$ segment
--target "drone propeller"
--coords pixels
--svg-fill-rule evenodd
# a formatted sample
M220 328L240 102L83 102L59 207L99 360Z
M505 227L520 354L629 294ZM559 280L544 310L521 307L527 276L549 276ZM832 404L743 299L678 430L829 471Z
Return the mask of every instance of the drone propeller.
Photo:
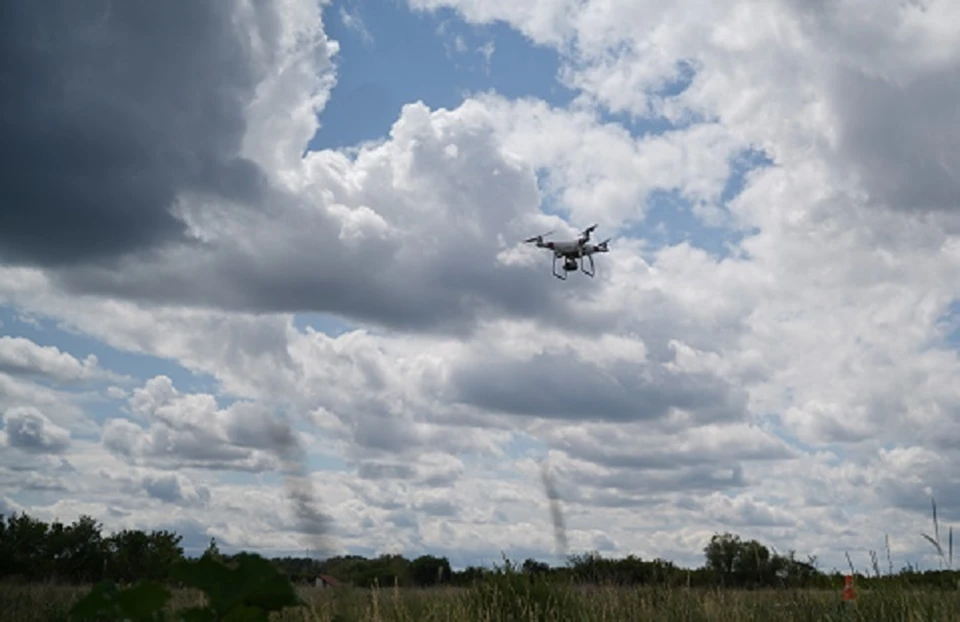
M545 237L550 235L555 232L552 230L547 232L524 240L524 243L532 243L541 240Z
M603 251L603 252L607 252L609 251L608 247L608 243L610 242L612 238L608 238L597 244L597 247Z
M580 238L580 244L585 243L590 240L590 235L598 226L598 224L594 224L582 231Z

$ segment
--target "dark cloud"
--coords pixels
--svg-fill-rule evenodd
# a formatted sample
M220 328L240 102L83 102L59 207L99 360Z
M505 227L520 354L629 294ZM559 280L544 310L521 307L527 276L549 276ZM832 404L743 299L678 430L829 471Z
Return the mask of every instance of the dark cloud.
M428 515L436 517L454 518L458 516L460 512L458 507L452 502L448 500L438 499L423 501L417 504L416 509Z
M917 75L907 84L901 85L849 69L837 71L831 91L834 109L843 122L838 124L840 150L843 157L855 166L869 193L869 200L892 208L914 211L960 211L960 108L955 103L960 100L960 67L944 71Z
M745 487L749 483L744 476L742 465L733 459L713 465L679 468L669 471L641 471L629 469L615 469L602 473L576 471L564 476L572 481L570 500L593 504L613 504L615 508L631 504L627 500L632 499L646 505L648 495L661 493L685 491L711 492ZM616 490L615 494L608 494L612 490Z
M895 49L905 41L892 35L905 27L910 11L889 11L878 4L871 19L856 19L862 11L848 3L820 0L784 0L810 39L832 62L829 77L822 92L834 117L832 125L836 129L837 167L857 173L871 203L906 211L960 211L960 108L956 104L960 96L960 65L955 58L943 64L931 57L921 62L915 50ZM947 42L931 42L928 52Z
M630 442L626 436L633 434L642 434L642 430L627 430L624 435L607 434L589 429L587 434L564 437L554 442L555 446L562 449L572 457L607 467L634 470L666 471L684 468L703 468L723 464L732 459L748 461L774 461L795 458L798 452L785 443L767 439L746 439L733 436L721 442L711 443L688 438L681 448L667 445L665 436L663 442L657 443L646 440L642 443Z
M3 417L4 427L9 445L27 451L39 453L59 453L64 451L70 446L70 435L68 431L54 424L45 416L36 409L28 408L16 408L8 410Z
M380 463L369 461L365 461L358 465L357 470L358 476L364 479L376 480L389 479L411 479L416 475L416 470L410 465L400 464Z
M174 474L166 474L157 476L147 476L142 479L143 490L151 497L166 502L186 505L191 504L197 504L202 505L208 503L210 499L210 491L204 486L195 486L191 488L185 488L181 478Z
M254 164L236 156L245 127L244 105L257 82L244 41L231 21L232 2L126 0L122 2L54 0L46 2L9 2L0 9L0 137L0 162L5 180L0 189L0 260L60 266L80 261L101 260L150 248L167 241L184 240L184 225L169 211L180 190L205 193L242 201L257 201L262 175Z
M881 501L887 505L932 518L931 492L937 506L938 519L942 521L960 521L960 479L957 475L955 466L960 460L956 444L951 448L937 450L937 459L918 460L912 464L898 464L893 460L876 465L873 469L878 473L874 489ZM867 481L853 482L862 485Z
M126 419L111 419L104 424L101 439L103 446L112 453L136 463L154 464L162 468L177 468L185 466L218 470L230 469L259 472L272 468L274 460L265 453L234 444L218 435L213 429L204 429L184 423L182 429L156 423L146 429Z
M10 491L52 491L63 492L68 490L62 479L54 476L47 475L38 471L25 473L17 469L4 466L0 466L0 488ZM32 464L34 468L41 469L47 465Z
M685 409L700 423L739 419L746 411L745 395L716 376L703 373L680 373L671 371L661 365L621 361L604 370L584 360L571 349L562 353L539 354L528 361L478 359L455 370L451 379L457 401L496 411L547 418L604 421L654 421L666 417L673 408Z

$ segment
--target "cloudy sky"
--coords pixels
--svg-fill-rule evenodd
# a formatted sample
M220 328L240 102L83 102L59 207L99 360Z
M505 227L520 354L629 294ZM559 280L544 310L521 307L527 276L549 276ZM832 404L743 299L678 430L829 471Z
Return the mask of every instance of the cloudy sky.
M108 528L175 528L191 550L215 536L223 547L285 553L326 546L336 552L447 555L458 566L529 556L558 561L539 462L547 458L563 501L570 549L701 564L703 546L714 532L732 531L842 568L845 550L863 567L889 534L894 565L936 563L919 532L930 530L930 495L947 521L960 520L960 131L960 4L947 0L862 1L432 0L55 2L7 6L0 27L0 161L6 174L0 190L0 509L67 521L91 513ZM553 279L549 255L519 241L552 228L562 237L595 223L613 251L597 260L597 278ZM296 469L307 468L323 526L305 522Z

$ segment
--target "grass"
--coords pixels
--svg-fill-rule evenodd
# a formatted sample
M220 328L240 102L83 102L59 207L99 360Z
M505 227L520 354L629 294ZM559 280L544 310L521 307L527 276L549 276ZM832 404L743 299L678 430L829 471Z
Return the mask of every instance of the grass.
M401 589L297 588L306 605L272 613L270 620L317 620L326 622L369 621L526 621L543 620L612 621L640 620L677 621L823 621L827 620L900 621L954 621L960 619L960 594L935 590L890 589L859 592L856 602L844 604L839 591L825 590L719 590L672 588L575 587L529 582L521 575L502 575L469 588ZM66 620L70 606L88 592L89 588L32 585L24 586L0 585L0 620L22 622ZM166 608L170 612L204 605L204 594L196 589L175 590Z

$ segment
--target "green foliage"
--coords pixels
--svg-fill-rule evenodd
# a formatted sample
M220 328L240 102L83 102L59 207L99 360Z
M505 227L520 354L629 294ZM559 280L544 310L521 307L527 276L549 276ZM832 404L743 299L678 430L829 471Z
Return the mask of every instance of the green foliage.
M48 524L24 514L15 514L9 517L0 516L0 577L9 578L16 577L26 581L48 581L72 583L94 583L106 579L122 582L131 582L141 579L162 580L167 576L172 565L184 558L179 535L166 531L145 532L125 530L105 538L100 524L89 516L82 516L70 525L55 522Z
M270 613L303 604L292 584L267 560L255 554L241 554L233 557L228 565L208 555L196 560L178 562L171 570L171 577L185 586L200 589L206 596L206 605L185 608L175 613L175 619L185 622L229 621L234 622L268 622ZM150 622L173 618L174 613L164 611L172 593L166 588L150 581L143 581L120 591L113 582L104 582L96 586L69 611L72 620L128 620L132 622Z
M722 586L746 588L769 587L806 587L813 584L819 574L811 563L797 561L792 551L787 557L771 553L768 548L755 540L744 541L737 535L725 533L714 535L704 549L706 561L705 569L712 573L717 583Z
M200 589L208 596L209 609L215 618L199 617L189 619L244 620L267 620L270 612L302 604L290 581L280 573L274 565L259 555L243 553L232 557L229 566L208 556L195 561L183 561L173 569L172 577L186 585Z
M451 567L447 559L430 555L423 555L411 561L410 568L410 576L413 583L419 586L431 586L445 584L449 584L452 574Z
M83 598L76 603L69 612L70 618L74 620L128 620L132 622L150 622L163 620L163 610L171 596L171 592L166 588L148 581L141 582L131 587L121 590L110 580L97 585Z

